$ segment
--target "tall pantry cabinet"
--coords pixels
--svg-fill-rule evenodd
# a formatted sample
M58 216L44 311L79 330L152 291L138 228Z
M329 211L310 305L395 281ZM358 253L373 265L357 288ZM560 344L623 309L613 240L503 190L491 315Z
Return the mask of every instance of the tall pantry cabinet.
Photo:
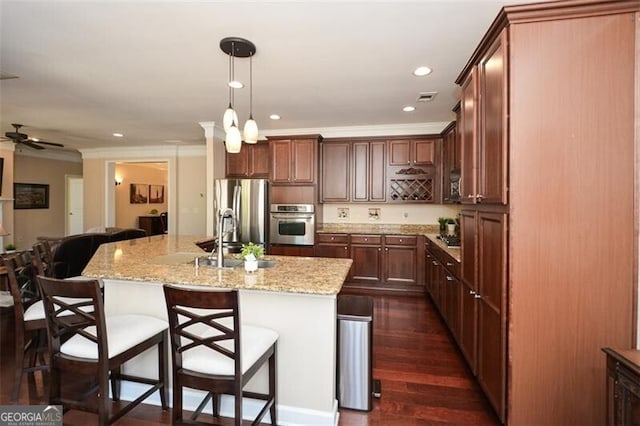
M463 351L486 394L503 421L512 425L537 424L554 425L606 423L606 361L601 347L636 348L637 313L640 156L640 80L640 1L568 1L504 7L456 81L461 85L462 181L462 275L464 283L463 310L470 335Z

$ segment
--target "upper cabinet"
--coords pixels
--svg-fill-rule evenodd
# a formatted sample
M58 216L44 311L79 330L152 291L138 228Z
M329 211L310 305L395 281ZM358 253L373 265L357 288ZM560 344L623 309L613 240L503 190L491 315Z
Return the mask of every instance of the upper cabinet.
M240 152L235 154L226 152L225 156L226 168L226 177L231 178L269 178L269 168L270 164L269 151L269 145L265 142L260 142L256 144L243 144Z
M319 135L313 135L309 136L275 137L268 137L269 141L271 154L271 182L275 184L302 184L307 185L316 183L316 169Z
M460 139L458 135L457 127L459 123L459 103L454 110L457 115L457 120L445 128L442 133L442 177L443 199L443 203L450 203L459 202L460 157Z
M352 185L351 202L386 202L386 145L384 141L357 141L352 144Z
M435 165L436 157L435 151L436 145L434 140L423 140L402 139L398 140L387 140L388 154L388 164L391 166L416 166L421 165L426 166L431 165Z
M349 173L351 145L349 142L335 142L329 143L325 141L322 145L321 150L321 156L322 162L321 167L322 171L321 178L321 197L323 202L349 202L350 184Z
M507 204L507 152L505 139L507 123L507 79L506 30L503 30L464 81L461 88L461 140L462 156L461 203Z

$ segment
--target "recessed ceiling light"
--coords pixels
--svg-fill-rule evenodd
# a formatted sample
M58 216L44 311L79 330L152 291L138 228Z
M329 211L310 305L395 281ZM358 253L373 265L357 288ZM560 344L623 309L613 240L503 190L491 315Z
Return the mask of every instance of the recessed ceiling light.
M269 118L273 120L279 120L282 118L277 114L271 114Z
M432 69L426 66L420 66L413 71L413 74L416 76L424 76L429 75L432 71Z
M403 111L406 112L411 112L415 111L415 107L413 106L405 106L404 108L403 106Z
M118 137L120 138L124 136L122 133L114 133L112 134L114 137Z
M242 83L239 81L234 80L229 82L228 85L229 86L235 89L239 89L244 87L243 83Z

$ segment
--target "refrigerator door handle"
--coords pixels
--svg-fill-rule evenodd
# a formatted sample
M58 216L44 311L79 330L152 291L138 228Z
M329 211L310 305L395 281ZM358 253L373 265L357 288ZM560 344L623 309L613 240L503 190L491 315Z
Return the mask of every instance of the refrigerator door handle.
M234 188L233 201L232 207L234 211L235 217L233 224L233 241L240 241L239 229L241 221L241 214L242 214L240 206L241 200L241 186L240 182L236 182L236 184Z

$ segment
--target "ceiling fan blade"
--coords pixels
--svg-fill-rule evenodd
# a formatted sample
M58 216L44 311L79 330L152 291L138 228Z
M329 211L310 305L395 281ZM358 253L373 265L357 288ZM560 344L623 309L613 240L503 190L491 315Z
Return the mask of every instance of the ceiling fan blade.
M58 147L64 147L64 145L63 144L50 142L44 141L34 141L30 140L29 142L40 144L48 145Z
M21 144L23 144L31 148L38 150L44 150L45 148L34 143L28 140L22 140L20 141L16 141L16 143Z

